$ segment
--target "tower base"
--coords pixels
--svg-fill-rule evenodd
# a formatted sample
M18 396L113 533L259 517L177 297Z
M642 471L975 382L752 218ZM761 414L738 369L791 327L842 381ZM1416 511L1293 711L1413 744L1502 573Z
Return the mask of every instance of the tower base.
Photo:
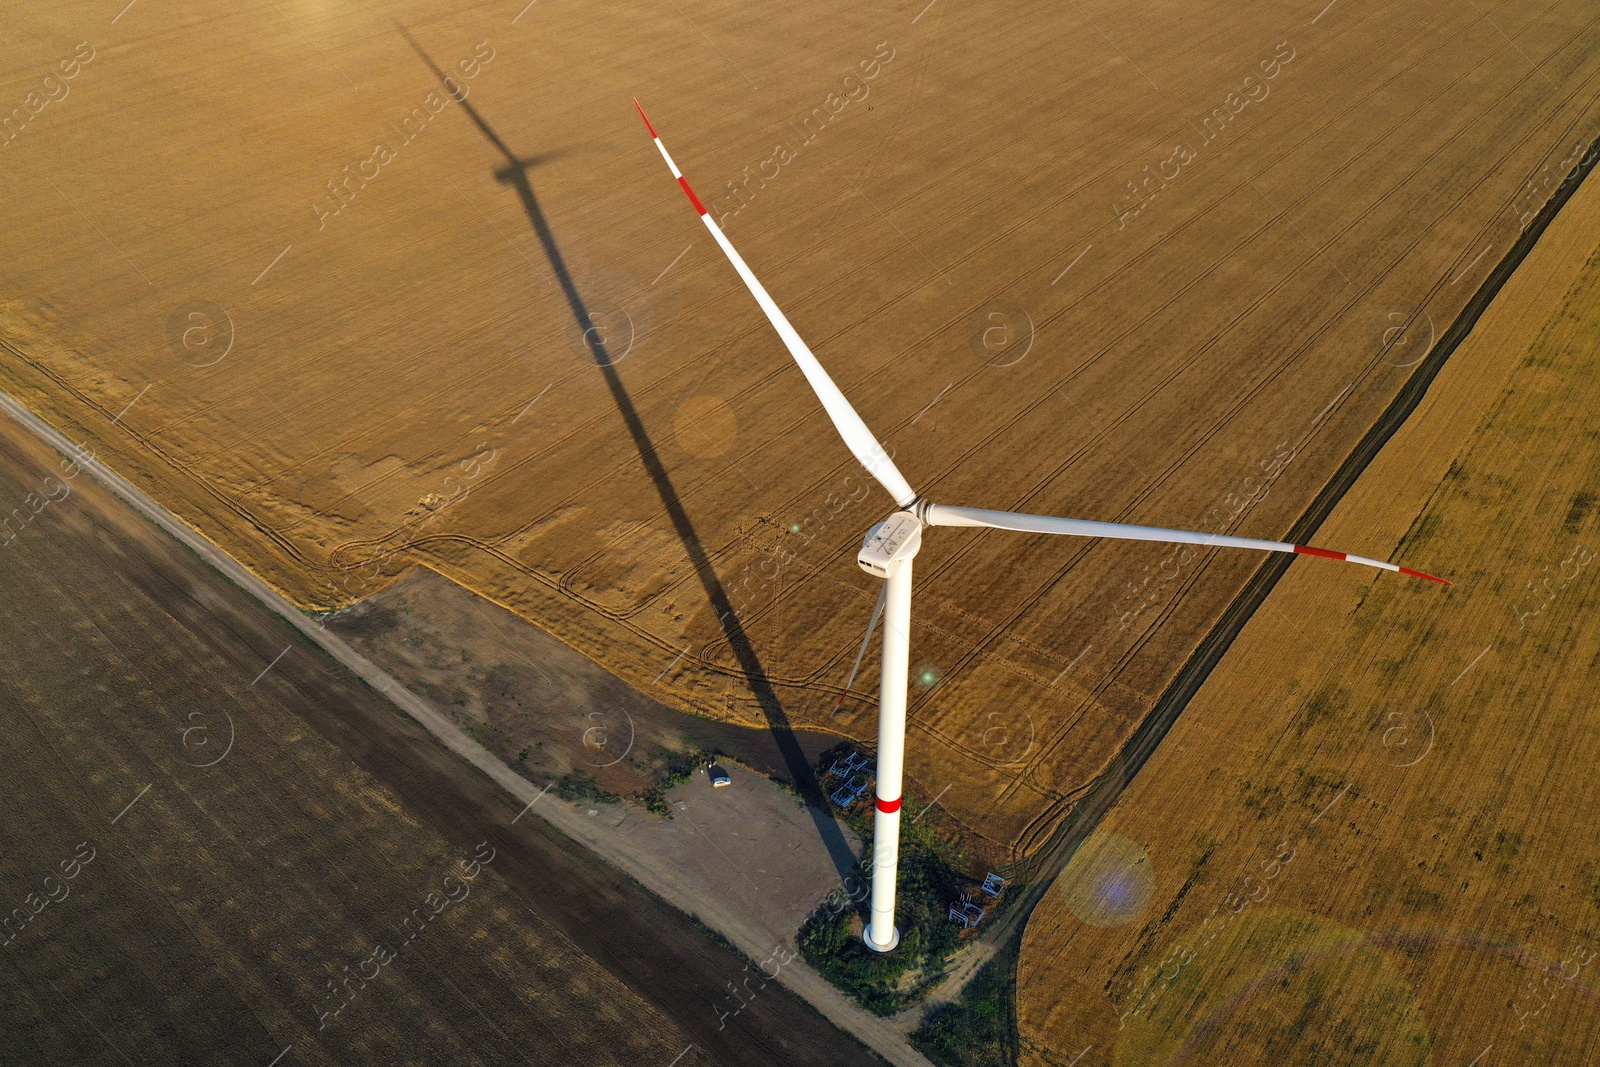
M893 936L890 943L886 946L881 946L872 940L870 934L871 927L869 923L863 931L863 939L868 948L878 953L888 953L898 947L901 941L901 936L898 928L893 928Z

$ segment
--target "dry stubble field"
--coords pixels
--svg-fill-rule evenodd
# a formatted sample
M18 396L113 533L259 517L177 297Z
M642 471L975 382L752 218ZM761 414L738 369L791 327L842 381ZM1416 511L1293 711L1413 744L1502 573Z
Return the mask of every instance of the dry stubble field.
M1589 1063L1600 1035L1600 864L1594 853L1596 743L1593 727L1600 647L1600 185L1587 181L1435 382L1429 395L1328 520L1328 536L1347 538L1374 527L1403 532L1406 555L1457 582L1450 590L1383 578L1359 585L1331 582L1308 567L1294 567L1254 617L1136 781L1032 916L1020 961L1019 1018L1029 1064L1131 1065L1280 1063L1547 1065Z
M780 701L790 721L872 738L874 670L834 715L875 591L852 560L862 532L889 506L856 472L766 325L675 189L628 102L636 94L708 204L921 491L951 502L1276 536L1287 528L1511 240L1551 169L1599 132L1600 17L1586 0L1116 5L948 1L899 5L682 3L385 5L384 10L201 2L181 7L68 3L14 17L0 88L26 111L0 152L8 253L0 267L0 380L300 603L325 608L365 594L418 560L520 613L631 681L684 708L759 725ZM1123 740L1258 561L1238 555L1172 556L1159 548L940 531L921 558L910 784L1001 849L1032 849ZM574 297L596 316L613 363L602 372L575 325ZM403 23L482 121L448 98L394 23ZM1338 547L1385 557L1394 538L1358 527ZM544 225L572 284L552 264Z

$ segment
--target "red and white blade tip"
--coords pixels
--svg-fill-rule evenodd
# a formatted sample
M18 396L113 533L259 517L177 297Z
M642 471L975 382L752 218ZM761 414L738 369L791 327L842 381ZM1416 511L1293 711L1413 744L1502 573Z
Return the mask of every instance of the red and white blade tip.
M657 134L636 97L632 99L652 139L657 139Z
M708 212L678 168L660 139L638 101L634 98L635 105L654 143L676 180L699 215L711 224Z
M1454 584L1448 580L1422 572L1404 567L1400 567L1398 572L1409 576L1418 577L1442 584L1449 585Z
M1347 553L1303 545L1296 545L1292 547L1296 554L1304 554L1343 561L1359 563L1451 586L1450 581L1427 573L1363 557L1354 557Z

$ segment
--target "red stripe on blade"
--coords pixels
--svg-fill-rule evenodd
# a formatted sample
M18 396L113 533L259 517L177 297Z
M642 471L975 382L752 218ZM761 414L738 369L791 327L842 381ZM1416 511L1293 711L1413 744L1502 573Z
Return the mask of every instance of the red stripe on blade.
M706 216L708 212L701 203L685 178L679 177L678 181L694 207L701 216Z
M896 812L900 809L902 801L898 798L892 801L886 801L879 797L876 801L877 810L887 814L891 814Z
M1337 552L1310 546L1295 545L1294 552L1298 554L1304 554L1339 560L1347 560L1347 553Z
M638 98L634 98L634 102L639 113L652 139L656 139L657 135L637 99Z
M1435 582L1447 585L1453 584L1448 580L1422 572L1402 567L1399 569L1401 574L1423 578Z

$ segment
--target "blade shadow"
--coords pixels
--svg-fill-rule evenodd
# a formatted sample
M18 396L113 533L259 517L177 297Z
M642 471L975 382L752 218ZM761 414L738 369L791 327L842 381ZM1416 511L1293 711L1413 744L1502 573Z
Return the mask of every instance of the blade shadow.
M768 727L791 778L842 881L852 875L857 859L841 828L829 810L827 798L753 646L738 617L644 423L622 381L603 337L574 281L528 177L527 169L552 155L519 158L465 98L451 94L477 128L505 159L505 164L492 172L498 182L512 185L537 236L574 319L616 405L658 495L745 677L767 720ZM449 92L445 74L401 24L396 24L401 33Z

